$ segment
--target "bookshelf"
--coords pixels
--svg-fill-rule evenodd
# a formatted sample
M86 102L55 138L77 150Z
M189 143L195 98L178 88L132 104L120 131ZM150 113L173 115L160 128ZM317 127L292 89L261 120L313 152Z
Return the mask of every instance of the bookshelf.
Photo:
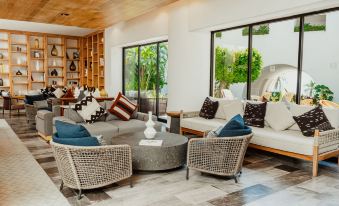
M98 31L100 32L93 33L83 38L82 39L82 55L81 62L82 66L81 77L81 83L90 87L95 87L100 89L100 90L104 88L105 84L105 80L104 73L105 69L104 64L105 57L104 56L104 31Z
M81 47L81 42L80 38L72 37L74 38L67 37L65 41L66 43L66 85L70 85L75 84L80 85L80 81L81 71L80 67L81 67L80 51Z

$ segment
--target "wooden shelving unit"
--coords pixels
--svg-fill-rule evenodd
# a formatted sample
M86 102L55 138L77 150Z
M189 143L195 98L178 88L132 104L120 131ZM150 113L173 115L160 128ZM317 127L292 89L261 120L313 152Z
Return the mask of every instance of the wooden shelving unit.
M104 34L103 30L98 32L94 33L87 36L82 39L82 55L81 62L82 66L81 77L81 83L90 87L96 87L100 89L104 89L105 85L105 80L104 73L105 69L104 64Z
M80 56L81 50L80 52L81 44L81 40L80 38L72 37L74 38L67 37L65 41L66 45L66 71L65 75L66 79L66 85L70 85L75 84L80 85L81 65ZM75 65L75 70L72 71L70 67L72 63Z
M100 90L104 88L105 81L104 70L105 72L104 61L104 32L100 31L84 37L78 37L31 32L4 30L0 30L0 77L3 81L3 85L0 87L0 91L10 91L12 95L22 95L26 94L28 90L37 90L53 84L60 86L69 86L74 83L81 85L87 85L91 87L98 87ZM52 55L51 51L54 45L57 50L57 55ZM70 67L73 61L75 66L75 70L71 72ZM57 70L57 75L51 75L52 70ZM16 75L19 70L22 75Z

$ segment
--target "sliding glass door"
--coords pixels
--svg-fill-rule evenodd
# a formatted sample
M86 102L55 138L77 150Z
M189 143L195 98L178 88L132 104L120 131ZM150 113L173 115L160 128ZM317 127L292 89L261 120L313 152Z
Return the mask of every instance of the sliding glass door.
M166 114L167 100L167 60L168 42L157 42L154 43L129 47L123 49L124 58L123 73L123 91L125 95L137 103L139 107L139 111L145 113L152 111L152 113L158 116L162 116Z

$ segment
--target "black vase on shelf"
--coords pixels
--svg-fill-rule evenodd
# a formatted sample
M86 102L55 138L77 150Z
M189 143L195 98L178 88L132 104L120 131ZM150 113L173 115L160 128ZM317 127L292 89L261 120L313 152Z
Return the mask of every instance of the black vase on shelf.
M0 78L0 86L3 86L3 80L4 79Z
M53 69L51 72L51 76L58 76L58 73L56 69Z
M51 50L51 56L58 56L58 51L55 45L54 44Z
M76 71L76 66L74 62L75 61L72 61L69 68L71 72L72 71Z
M16 75L22 75L22 73L19 69L16 73Z

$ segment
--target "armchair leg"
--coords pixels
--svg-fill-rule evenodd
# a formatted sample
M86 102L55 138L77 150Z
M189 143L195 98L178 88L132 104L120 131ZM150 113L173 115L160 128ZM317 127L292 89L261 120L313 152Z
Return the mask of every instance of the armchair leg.
M61 181L61 184L59 190L60 188L60 192L62 190L64 185L63 181Z
M316 177L318 174L318 146L314 146L313 151L313 160L312 165L313 163L312 168L312 173L313 177Z
M133 184L132 175L129 179L130 187L131 188L133 188Z
M189 180L189 168L187 166L186 173L186 180Z
M79 189L79 192L77 196L78 196L78 200L80 200L82 197L82 191L83 190Z

